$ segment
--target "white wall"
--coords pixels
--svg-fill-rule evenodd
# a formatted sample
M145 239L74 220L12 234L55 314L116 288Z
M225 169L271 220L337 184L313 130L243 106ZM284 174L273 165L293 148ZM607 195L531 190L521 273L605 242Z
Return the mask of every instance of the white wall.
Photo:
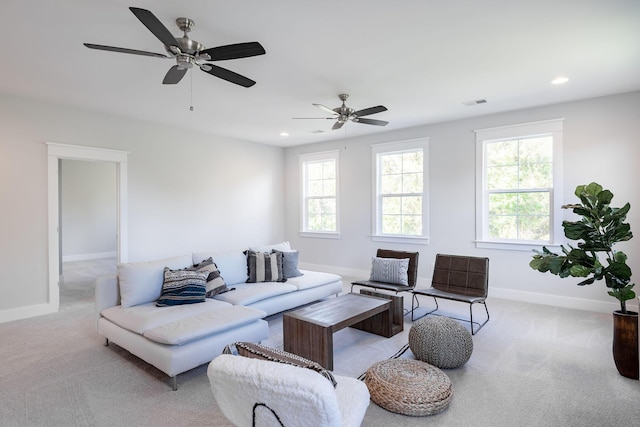
M203 250L223 250L281 241L284 237L284 176L283 149L96 113L4 94L0 98L0 252L0 321L22 317L29 307L48 302L47 201L47 141L128 151L128 243L129 261L147 260Z
M621 206L628 201L632 207L628 220L637 237L616 247L629 255L629 265L636 273L636 279L640 274L640 141L640 92L624 94L443 123L334 142L294 147L286 149L286 237L301 253L301 262L308 265L318 265L347 274L368 274L371 257L379 247L420 251L419 273L421 286L428 285L435 256L438 252L490 257L490 296L587 309L610 311L619 308L617 301L607 295L605 285L600 282L588 287L576 287L574 279L560 279L531 270L528 266L532 252L479 249L475 247L475 130L485 128L564 117L564 200L569 203L575 200L573 193L577 185L596 181L614 192L614 206ZM426 245L381 244L371 241L371 144L412 139L419 137L430 137L429 190L430 218L430 243ZM299 187L298 154L340 149L341 240L299 237ZM569 218L574 214L563 210L564 217Z
M89 259L117 253L117 212L116 163L70 160L62 160L60 170L61 190L60 194L61 214L61 235L63 260Z

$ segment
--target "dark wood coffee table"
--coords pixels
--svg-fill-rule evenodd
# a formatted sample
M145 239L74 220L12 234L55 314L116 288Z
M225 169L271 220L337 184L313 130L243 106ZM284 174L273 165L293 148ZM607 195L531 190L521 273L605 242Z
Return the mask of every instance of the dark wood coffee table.
M391 301L371 296L350 293L283 314L283 330L284 350L317 362L325 368L333 370L333 333L350 326L386 337L392 337L393 331Z

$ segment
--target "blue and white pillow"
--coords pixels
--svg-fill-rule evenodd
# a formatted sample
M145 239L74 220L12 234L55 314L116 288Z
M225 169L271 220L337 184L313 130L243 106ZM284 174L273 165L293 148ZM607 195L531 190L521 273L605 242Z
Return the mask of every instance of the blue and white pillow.
M402 259L394 258L388 258L372 257L372 264L370 280L373 281L409 286L408 279L409 258Z
M165 266L164 273L164 278L160 297L156 302L156 306L161 307L204 302L206 293L206 281L209 274L186 269L178 270L172 270Z

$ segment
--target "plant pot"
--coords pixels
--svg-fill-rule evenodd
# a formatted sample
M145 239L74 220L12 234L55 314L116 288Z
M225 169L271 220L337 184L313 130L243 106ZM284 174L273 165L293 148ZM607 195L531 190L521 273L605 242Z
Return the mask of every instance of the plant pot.
M616 366L620 375L628 378L639 379L639 359L638 336L638 313L630 311L624 314L619 311L614 311L613 316L613 355Z

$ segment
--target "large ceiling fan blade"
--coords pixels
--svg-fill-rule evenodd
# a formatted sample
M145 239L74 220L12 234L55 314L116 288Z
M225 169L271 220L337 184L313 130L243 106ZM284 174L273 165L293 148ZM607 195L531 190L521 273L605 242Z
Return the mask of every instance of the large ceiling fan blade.
M357 123L369 124L370 125L384 126L388 124L388 122L386 121L372 119L362 118L355 118L353 121Z
M336 115L339 114L332 109L321 104L311 104L318 108L329 113L333 115Z
M133 7L129 8L132 12L165 46L174 47L179 49L179 45L176 39L171 33L158 19L153 13L145 9Z
M162 84L177 84L183 77L186 74L187 70L186 68L182 69L175 65L169 69L164 78Z
M246 77L221 67L211 64L206 63L201 66L202 71L206 72L212 75L238 85L245 87L249 87L253 86L256 82Z
M332 126L332 130L336 130L341 128L344 124L344 122L342 121L338 121Z
M210 48L200 51L200 55L207 54L209 55L212 61L235 59L256 56L265 54L265 51L261 44L257 42L248 42L244 43L240 43Z
M82 43L88 48L107 51L123 53L140 55L147 56L163 58L172 58L169 56L152 52L138 50L132 49L109 46L87 43Z
M387 111L387 108L381 105L373 107L372 107L360 110L355 112L354 114L359 117L365 116L385 111Z

